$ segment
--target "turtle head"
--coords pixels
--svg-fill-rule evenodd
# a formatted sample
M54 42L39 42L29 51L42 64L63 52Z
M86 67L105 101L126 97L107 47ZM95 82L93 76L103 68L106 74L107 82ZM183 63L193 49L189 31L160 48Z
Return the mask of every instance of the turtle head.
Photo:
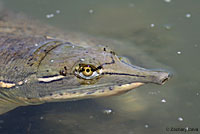
M31 103L44 102L59 101L73 99L93 98L95 97L108 96L122 93L130 90L140 86L147 83L163 84L170 78L170 74L168 72L158 71L154 71L146 69L136 66L132 65L129 61L123 58L116 55L113 51L106 47L102 46L93 47L76 45L68 42L62 42L55 45L50 49L41 57L37 65L37 70L36 74L29 79L30 81L25 84L20 91L24 93L24 90L26 90L25 95L26 101ZM41 55L43 53L39 53L37 56Z

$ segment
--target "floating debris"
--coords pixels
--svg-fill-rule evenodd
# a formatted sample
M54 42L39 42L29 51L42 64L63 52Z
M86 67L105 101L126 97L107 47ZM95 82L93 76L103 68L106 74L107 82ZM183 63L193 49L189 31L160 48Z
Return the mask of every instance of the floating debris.
M164 99L161 100L162 103L166 103L166 100Z
M149 125L147 124L143 127L148 128L149 128Z
M165 24L164 27L166 30L170 30L171 29L171 25L167 24Z
M56 14L60 14L60 10L56 10Z
M53 63L55 61L53 59L49 62Z
M94 10L90 9L89 12L91 14L95 13L94 12Z
M169 3L172 1L170 0L164 0L164 2Z
M185 130L188 131L189 129L189 127L186 127Z
M43 120L45 118L42 116L41 115L40 120Z
M185 16L186 18L190 18L191 16L190 12L189 14L188 12Z
M152 28L155 27L155 24L150 24L151 29Z
M48 13L50 14L46 14L46 17L47 19L55 17L55 14L53 13ZM60 14L60 10L56 10L55 12L56 14Z
M178 118L179 121L183 121L183 118L181 117Z
M46 17L48 19L54 17L54 14L47 14Z
M178 51L177 54L180 55L181 53L181 51Z
M37 47L38 45L36 42L35 46Z
M113 113L112 109L106 109L104 110L103 111L104 114L109 114Z

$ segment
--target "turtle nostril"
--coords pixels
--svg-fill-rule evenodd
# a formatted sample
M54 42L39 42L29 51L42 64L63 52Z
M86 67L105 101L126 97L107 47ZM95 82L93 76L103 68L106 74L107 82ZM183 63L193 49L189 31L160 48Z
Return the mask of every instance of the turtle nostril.
M169 78L166 78L162 80L161 84L163 84L167 81L168 81Z
M162 79L161 84L163 84L167 81L172 77L172 74L170 72L166 77Z
M168 74L168 79L172 77L174 75L171 73Z
M163 84L167 81L172 77L172 73L170 73L168 72L161 80L161 84Z

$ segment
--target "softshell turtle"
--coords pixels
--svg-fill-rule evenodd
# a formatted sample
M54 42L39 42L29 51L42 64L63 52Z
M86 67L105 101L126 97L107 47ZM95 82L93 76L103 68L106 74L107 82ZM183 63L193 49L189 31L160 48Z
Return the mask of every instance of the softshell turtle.
M82 34L67 32L66 33L49 26L41 24L32 20L30 21L23 16L11 13L6 11L1 13L0 24L0 100L0 115L19 106L34 105L50 102L62 101L78 99L99 97L119 94L135 88L147 83L164 84L170 77L170 73L163 71L154 71L140 67L131 64L128 59L119 56L112 50L106 47L109 43L105 43L104 39L98 39Z

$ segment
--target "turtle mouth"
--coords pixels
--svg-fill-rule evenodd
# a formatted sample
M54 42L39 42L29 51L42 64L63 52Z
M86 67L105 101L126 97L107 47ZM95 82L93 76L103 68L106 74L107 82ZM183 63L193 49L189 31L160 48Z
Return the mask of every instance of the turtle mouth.
M83 90L79 89L68 91L70 90L67 90L55 91L47 95L42 96L39 98L38 99L34 98L30 99L29 97L29 102L34 104L34 102L38 102L38 100L41 102L55 102L60 101L73 100L77 100L89 98L96 98L100 97L111 96L124 93L124 92L128 92L128 91L140 86L141 86L146 83L138 82L132 82L134 83L119 85L101 85L97 86L93 85L90 85L89 88Z

